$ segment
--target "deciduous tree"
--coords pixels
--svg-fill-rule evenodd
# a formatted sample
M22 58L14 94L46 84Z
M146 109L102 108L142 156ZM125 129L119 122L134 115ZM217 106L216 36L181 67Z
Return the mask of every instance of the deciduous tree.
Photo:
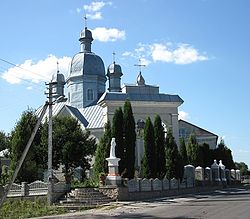
M73 174L73 170L77 167L81 166L83 168L83 172L90 168L90 164L91 158L94 154L96 148L96 144L95 139L91 137L89 131L83 131L80 125L77 120L71 117L67 116L61 117L63 116L57 116L53 118L53 167L58 168L60 164L63 164L65 168L65 174L66 180L69 180L71 175ZM45 125L45 130L43 138L43 145L47 145L47 130L48 124Z

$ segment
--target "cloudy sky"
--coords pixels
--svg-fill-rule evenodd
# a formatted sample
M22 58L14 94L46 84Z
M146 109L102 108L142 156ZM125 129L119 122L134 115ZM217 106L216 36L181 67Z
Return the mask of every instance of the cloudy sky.
M212 132L224 138L226 144L232 151L236 161L245 161L250 167L250 129L249 125L250 93L249 89L250 79L249 73L250 69L250 31L249 27L250 13L250 1L246 0L129 0L98 1L78 0L71 1L53 0L26 0L18 1L10 0L1 2L0 12L1 44L0 51L0 129L8 133L13 129L22 112L29 108L35 109L46 101L45 90L45 83L51 79L52 74L56 73L58 61L60 71L67 77L69 64L73 55L80 51L79 34L85 25L92 30L94 41L92 45L92 51L102 57L106 67L114 60L122 66L123 74L122 83L134 83L139 69L133 65L140 63L147 66L141 69L147 84L160 85L160 92L180 95L184 102L180 109L180 117ZM85 14L88 19L84 20Z

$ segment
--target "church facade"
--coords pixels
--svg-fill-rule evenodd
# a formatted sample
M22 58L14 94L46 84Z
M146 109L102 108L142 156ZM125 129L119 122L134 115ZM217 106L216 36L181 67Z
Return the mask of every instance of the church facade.
M141 72L139 72L134 84L125 84L121 86L121 78L123 74L121 66L114 62L108 66L106 72L102 59L91 50L93 40L91 31L85 27L80 34L80 38L81 50L72 59L70 66L69 77L65 80L63 75L58 73L54 75L52 81L57 82L54 86L54 91L60 96L64 95L64 84L67 88L66 101L57 103L53 106L53 115L68 115L77 119L84 130L89 130L94 137L98 140L102 135L104 131L104 126L108 119L111 123L115 111L118 107L122 107L127 98L131 103L137 130L139 134L142 124L149 116L153 122L157 113L161 117L165 130L171 127L175 140L179 146L179 133L178 108L184 101L177 95L161 93L159 87L147 84ZM140 162L142 158L144 151L143 141L140 135L138 135L136 153L136 162L140 167ZM106 88L106 81L109 86Z

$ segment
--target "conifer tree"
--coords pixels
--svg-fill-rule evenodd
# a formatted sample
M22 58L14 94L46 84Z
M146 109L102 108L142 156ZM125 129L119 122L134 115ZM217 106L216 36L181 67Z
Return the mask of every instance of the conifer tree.
M163 128L161 119L159 115L156 115L154 123L154 127L155 145L155 152L156 158L155 156L156 166L156 176L160 179L164 178L164 177L166 173L166 161L164 136L164 128Z
M188 160L186 146L184 138L181 138L180 141L180 155L182 159L184 167L186 165L188 165Z
M125 158L126 168L127 170L124 176L130 179L134 178L135 168L135 153L136 139L135 122L131 105L130 101L126 100L124 104L124 113L123 117L124 131L124 145L126 153L125 154Z
M142 163L142 174L144 178L148 178L148 179L157 177L156 176L155 165L155 148L154 133L154 129L150 118L149 116L146 120L145 124L144 133L144 155Z
M98 178L100 173L108 173L108 168L106 158L110 157L109 156L110 147L111 141L111 125L109 119L108 121L105 125L104 129L104 133L100 140L99 145L98 143L95 155L95 162L93 168L94 174L96 178Z
M121 107L117 108L119 109L116 109L113 117L112 128L112 137L114 137L116 142L116 146L115 151L116 157L121 159L119 162L119 174L123 173L126 167L125 152L123 134L123 113Z
M166 143L166 177L169 179L175 178L178 179L182 179L183 175L183 163L180 154L179 154L177 145L172 134L172 130L168 130L167 134Z
M189 164L196 166L195 164L196 162L198 144L196 140L196 136L193 134L192 133L189 137L189 138L187 146L187 155Z

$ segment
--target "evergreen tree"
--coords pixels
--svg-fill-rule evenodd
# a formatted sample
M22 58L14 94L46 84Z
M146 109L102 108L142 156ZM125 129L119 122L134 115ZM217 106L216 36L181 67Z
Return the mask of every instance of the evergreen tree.
M166 173L166 158L165 149L164 128L163 128L161 119L159 115L156 115L154 123L154 127L155 143L155 155L156 155L155 159L156 163L156 176L160 179L164 178L164 177Z
M104 131L104 133L102 137L101 138L96 150L95 157L95 162L93 167L94 175L97 179L98 178L100 173L108 173L108 168L106 158L110 157L109 156L111 140L111 125L109 121L105 124Z
M178 148L173 136L171 130L168 130L167 134L166 143L166 177L169 179L175 178L178 179L182 179L183 175L183 162L180 155L178 151Z
M135 154L136 138L135 123L133 114L131 104L127 99L124 104L124 113L123 117L124 131L124 142L125 152L126 152L124 157L125 161L126 172L124 176L130 179L134 178L135 168Z
M181 138L180 141L180 155L182 159L184 167L186 165L188 165L188 160L186 146L184 138Z
M2 131L0 131L0 151L1 151L10 147L10 141L8 136Z
M190 164L196 167L199 166L199 162L198 158L199 160L200 149L196 139L196 136L193 134L192 133L189 137L189 139L187 147L187 155L189 163Z
M26 146L36 124L38 119L32 110L28 109L27 111L23 112L20 119L17 123L13 131L11 132L10 141L11 148L10 149L11 166L10 168L12 172L14 172L19 161ZM40 135L41 131L41 126L37 132L32 144L27 155L21 168L16 179L19 182L31 182L39 179L38 169L45 168L46 163L45 158L47 155L46 151L40 147L41 137Z
M144 133L144 156L142 162L142 174L144 178L148 178L148 179L157 177L156 176L155 165L156 161L155 160L155 148L154 133L154 129L150 118L149 116L146 120L145 124Z
M226 146L223 140L221 140L218 146L213 152L214 159L219 160L217 161L222 160L222 162L228 170L229 169L234 169L235 167L235 165L233 159L231 150Z
M204 162L204 166L203 166L204 168L209 167L213 164L213 161L211 151L209 147L209 144L205 143L202 143L204 144L200 147L202 147L203 155Z
M125 152L123 134L123 113L121 107L117 108L119 109L116 109L113 117L112 128L112 137L114 137L116 142L116 146L115 151L116 157L121 159L119 162L119 173L120 175L124 172L126 167Z

